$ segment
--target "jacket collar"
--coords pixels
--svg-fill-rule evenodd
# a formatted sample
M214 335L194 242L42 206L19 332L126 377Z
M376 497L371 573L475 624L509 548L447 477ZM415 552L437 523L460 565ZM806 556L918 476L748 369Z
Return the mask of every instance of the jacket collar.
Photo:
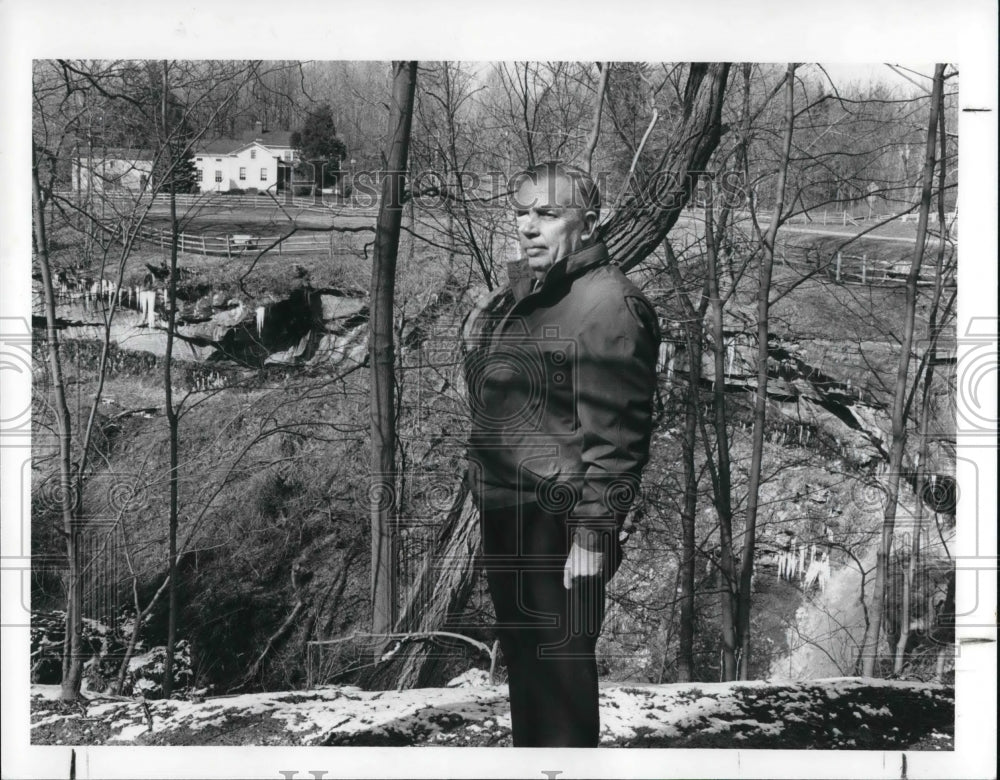
M599 241L559 260L547 271L536 289L539 290L551 287L566 278L578 275L589 269L611 262L605 245Z

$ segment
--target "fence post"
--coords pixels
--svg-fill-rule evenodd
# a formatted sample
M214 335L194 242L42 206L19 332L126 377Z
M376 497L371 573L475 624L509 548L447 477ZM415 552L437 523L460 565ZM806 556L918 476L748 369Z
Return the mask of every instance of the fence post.
M842 226L846 226L847 218L847 213L845 209L842 213Z
M862 254L861 277L862 283L866 283L866 253Z
M203 234L200 238L201 238L202 252L202 254L207 256L206 240Z
M227 258L231 260L231 235L227 234L226 237L226 250Z
M836 257L836 281L839 283L841 280L841 253L842 252L838 251Z

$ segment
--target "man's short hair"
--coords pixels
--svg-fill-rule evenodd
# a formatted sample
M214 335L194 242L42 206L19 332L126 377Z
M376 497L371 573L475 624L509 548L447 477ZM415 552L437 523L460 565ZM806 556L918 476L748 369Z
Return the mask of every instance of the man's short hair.
M590 174L576 166L556 161L548 161L531 166L513 175L510 180L509 189L512 198L518 188L526 179L536 183L541 179L552 180L561 177L574 183L574 200L573 205L581 208L586 211L594 211L600 218L601 200L599 189Z

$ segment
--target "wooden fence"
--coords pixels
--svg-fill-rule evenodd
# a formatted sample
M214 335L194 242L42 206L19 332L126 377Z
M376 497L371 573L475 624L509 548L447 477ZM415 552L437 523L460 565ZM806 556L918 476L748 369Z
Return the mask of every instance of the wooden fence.
M180 194L174 196L177 207L185 209L210 208L275 209L279 207L347 217L376 217L378 212L377 199L373 196L362 202L343 201L333 196L328 195L313 197L296 197L283 193L275 195L227 195L216 193ZM102 201L120 208L168 208L170 204L170 195L158 194L154 197L123 192L92 193L96 201ZM56 193L61 198L76 200L78 196L77 192L63 191ZM84 192L81 198L85 200L92 195Z
M916 211L902 214L882 213L859 213L848 210L821 210L812 209L807 212L797 213L787 218L784 224L806 224L814 226L868 226L891 220L897 220L901 223L916 223L918 216ZM950 232L957 232L957 212L953 211L945 213L945 225ZM732 216L733 221L749 221L751 216L749 211L733 211ZM763 210L758 212L758 220L763 223L770 221L772 212ZM935 212L928 214L928 224L937 224L939 215Z
M791 256L783 250L779 257L781 262L789 267L804 271L823 270L828 277L841 284L863 284L873 286L893 286L903 284L909 272L912 260L908 257L895 260L886 260L873 257L867 254L853 255L837 252L834 258L824 266ZM924 263L916 283L921 286L932 286L935 282L936 271L933 265ZM947 287L955 287L956 278L953 270L945 275L942 283Z
M179 233L177 237L179 251L187 253L230 257L258 253L270 247L270 251L278 255L300 253L323 252L333 254L335 247L334 241L335 231L295 234L281 241L281 236L257 236L246 234L229 234L221 236L210 236ZM170 231L146 229L139 232L139 238L145 243L165 249L170 247L172 239Z

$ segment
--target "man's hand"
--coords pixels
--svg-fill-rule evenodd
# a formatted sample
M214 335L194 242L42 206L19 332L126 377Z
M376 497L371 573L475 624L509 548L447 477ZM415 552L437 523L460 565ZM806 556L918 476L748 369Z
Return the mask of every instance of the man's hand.
M597 551L590 551L574 542L564 566L564 575L563 580L564 588L568 590L572 588L572 579L578 577L602 575L603 552Z

